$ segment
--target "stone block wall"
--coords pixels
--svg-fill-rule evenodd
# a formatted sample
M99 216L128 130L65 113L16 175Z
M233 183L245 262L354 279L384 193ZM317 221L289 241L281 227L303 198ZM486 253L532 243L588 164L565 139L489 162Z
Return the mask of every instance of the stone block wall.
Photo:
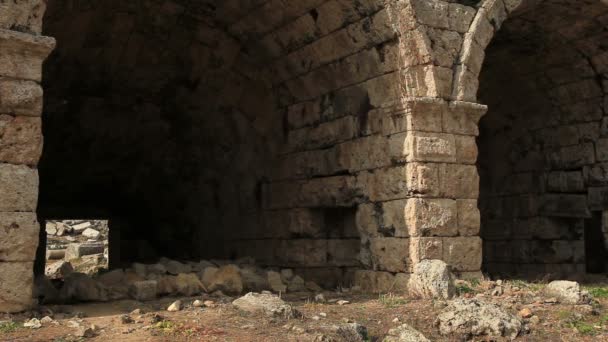
M32 305L33 268L39 233L36 212L38 193L38 173L36 167L42 148L41 122L42 98L42 90L40 86L42 63L55 44L54 39L40 36L41 22L44 5L44 1L22 1L15 3L0 2L0 275L0 311L5 312L19 311Z

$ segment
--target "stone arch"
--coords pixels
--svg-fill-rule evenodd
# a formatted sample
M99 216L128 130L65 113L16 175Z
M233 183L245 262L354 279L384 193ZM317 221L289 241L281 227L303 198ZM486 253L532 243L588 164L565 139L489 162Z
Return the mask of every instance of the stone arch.
M463 48L462 64L458 66L453 98L476 102L479 87L480 102L488 105L488 112L480 122L477 144L479 151L478 165L481 180L479 206L481 210L481 235L484 240L484 266L490 273L526 276L570 277L600 270L594 266L605 263L605 246L593 242L604 240L601 221L604 204L602 200L604 137L606 58L605 42L608 37L604 31L608 9L602 1L562 2L548 0L524 2L510 12L506 10L497 15L483 14L496 24L475 29L485 37L470 40L471 46Z
M0 205L2 227L20 227L18 240L0 236L0 274L20 274L12 283L0 282L0 311L19 311L31 305L33 249L45 236L36 223L36 209L40 218L103 213L112 217L114 231L120 231L116 244L125 243L120 261L127 262L166 255L179 258L255 256L261 264L291 266L326 285L355 278L370 289L402 287L411 266L409 234L403 218L388 219L405 208L404 199L411 197L416 180L407 178L407 131L425 123L419 114L434 103L429 98L411 102L409 98L443 97L447 90L433 64L430 44L418 21L411 1L200 1L110 1L99 4L65 0L16 2L0 13L0 44L16 49L0 49L0 64L17 66L11 70L0 69L0 76L11 78L0 89L0 111L12 120L0 142L0 187L5 190ZM54 35L59 44L44 66L45 109L42 121L41 65L55 42L41 34ZM46 139L41 165L41 194L39 199L37 166L41 143L41 125ZM104 194L95 199L86 196L90 189ZM9 143L14 152L2 144L12 134L17 134ZM46 3L49 8L41 22Z

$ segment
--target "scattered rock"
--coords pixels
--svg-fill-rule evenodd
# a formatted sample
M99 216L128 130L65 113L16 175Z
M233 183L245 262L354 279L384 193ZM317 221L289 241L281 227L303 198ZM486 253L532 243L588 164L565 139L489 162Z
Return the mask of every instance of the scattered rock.
M572 281L554 281L550 283L543 289L543 293L545 296L557 298L560 302L567 304L585 304L590 302L591 298L590 294L586 291L581 291L579 283Z
M47 316L43 317L40 321L40 323L45 324L57 323L49 316Z
M65 254L65 260L69 261L80 258L87 255L100 254L104 253L104 248L105 248L103 243L85 243L81 244L77 243L72 243L68 245Z
M107 293L105 287L85 274L81 273L70 273L65 279L64 284L60 291L60 298L66 301L107 301L108 299Z
M182 301L180 300L178 300L174 302L167 308L167 311L172 312L180 311L182 308Z
M306 281L305 284L306 288L311 291L314 292L320 292L324 290L318 285L314 282L310 281Z
M518 315L523 318L528 318L532 317L533 313L532 312L529 308L524 308L518 312Z
M64 258L65 256L65 249L50 249L46 251L46 259L49 260L60 260Z
M91 327L78 326L80 327L76 328L75 336L78 337L87 338L91 338L95 336L95 329L94 329Z
M208 289L209 289L213 281L215 274L218 270L218 268L216 267L206 267L200 274L199 272L199 277L204 286Z
M35 318L33 318L23 324L24 327L32 329L38 329L42 327L42 324L39 319Z
M70 262L62 261L58 261L50 264L45 267L45 275L50 279L62 279L66 277L74 271L72 264Z
M265 294L251 293L251 292L237 299L232 303L235 307L243 311L250 312L264 312L266 315L276 317L282 317L287 319L300 316L299 312L298 312L288 304L277 296L270 294Z
M216 303L215 302L210 300L207 300L203 302L203 305L206 307L212 308L216 306Z
M277 292L283 293L287 291L287 287L282 281L280 273L273 271L268 271L267 273L267 277L270 288L272 291Z
M157 295L158 282L154 280L148 280L146 281L140 281L134 282L130 285L129 290L129 295L134 299L140 301L146 301L155 299Z
M160 262L164 265L168 273L173 275L177 275L183 273L187 273L191 272L192 269L190 265L181 263L177 261L164 258L162 258Z
M73 231L79 233L92 226L93 225L89 222L83 222L72 226Z
M346 323L334 327L336 334L340 336L344 341L355 342L362 342L369 341L368 333L366 327L360 324L356 323Z
M350 302L346 300L338 300L337 303L339 305L343 305L350 304Z
M57 233L57 226L55 223L51 222L47 222L45 226L46 233L49 235L56 235Z
M195 300L192 305L194 306L192 307L203 307L205 306L203 301L199 300Z
M326 302L326 300L323 294L322 293L318 293L320 294L315 295L314 299L316 303L317 302Z
M442 335L454 334L461 335L466 337L483 335L494 336L500 336L512 339L516 338L521 330L522 324L520 320L500 307L494 304L485 303L477 299L465 299L459 298L451 302L439 315L436 322Z
M383 339L383 342L431 342L422 333L407 324L403 324L396 328L390 329L387 336Z
M538 316L534 315L529 319L530 324L535 325L539 324L540 322L540 318Z
M100 236L101 235L99 231L96 230L91 228L86 228L82 233L83 236L89 239L97 240Z
M122 324L130 324L134 323L134 320L128 315L123 315L119 317Z
M431 299L432 298L449 299L453 297L455 292L454 278L447 264L443 261L439 260L423 260L414 267L414 272L411 276L409 282L409 291L412 296Z
M208 290L212 292L218 290L228 294L238 294L242 293L243 289L243 284L239 269L236 265L226 265L221 267L220 267L214 275Z

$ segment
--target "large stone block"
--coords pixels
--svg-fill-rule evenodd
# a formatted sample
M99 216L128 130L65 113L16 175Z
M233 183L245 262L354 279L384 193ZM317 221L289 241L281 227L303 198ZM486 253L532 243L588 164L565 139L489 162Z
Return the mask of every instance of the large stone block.
M479 271L481 267L482 257L482 240L478 237L456 237L454 238L444 238L443 243L443 260L452 266L456 271Z
M0 1L0 28L5 29L12 29L16 30L36 33L40 33L42 29L42 22L46 7L47 0L15 0L13 1Z
M37 221L37 217L35 213L24 213L2 212L0 214L0 261L8 261L12 262L21 261L33 261L35 258L36 250L38 246L39 234L40 227Z
M439 237L415 237L410 239L410 256L411 260L414 265L418 263L423 260L432 259L443 259L443 238Z
M17 312L24 311L31 308L34 303L32 297L34 281L33 280L33 262L0 262L0 312Z
M386 272L382 272L367 270L357 270L354 275L354 284L359 287L364 291L374 293L392 293L396 292L401 293L406 292L409 280L409 274L403 273L397 273L396 275Z
M32 116L40 116L41 114L43 103L43 91L40 85L35 82L5 79L0 79L0 113L5 114Z
M407 137L406 144L407 152L407 161L451 162L456 162L456 147L454 135L451 134L435 133L411 132Z
M372 261L375 269L392 272L409 272L411 264L409 254L409 239L397 238L370 238L370 249Z
M578 217L583 218L590 217L590 214L587 201L587 196L575 194L547 194L542 197L542 203L539 211L546 216L555 217Z
M0 76L26 80L37 81L41 81L42 65L43 62L55 45L55 40L49 37L35 36L18 32L0 29Z
M42 152L43 139L41 129L41 118L4 115L0 115L0 162L5 162L13 164L17 164L36 165ZM0 99L2 95L0 88Z
M478 208L477 200L457 200L458 216L458 229L459 235L464 236L474 236L479 235L480 227L481 223L480 212Z
M444 164L440 166L440 171L441 186L440 190L443 195L448 198L465 199L476 199L479 195L479 174L475 165L448 164Z
M417 198L407 200L407 204L405 212L407 224L410 236L415 237L446 236L454 236L458 234L457 219L457 204L455 200L445 199L430 199Z
M14 212L18 211L31 212L35 212L36 210L38 195L38 185L39 183L37 170L22 165L0 164L0 212Z

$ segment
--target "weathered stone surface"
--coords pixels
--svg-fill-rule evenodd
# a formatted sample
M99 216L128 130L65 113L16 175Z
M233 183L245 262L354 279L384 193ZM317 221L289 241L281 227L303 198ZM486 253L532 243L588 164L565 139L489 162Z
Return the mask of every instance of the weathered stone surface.
M431 298L450 299L454 296L455 292L454 277L451 272L448 265L444 262L440 260L423 260L414 266L414 272L410 277L408 289L411 295L423 298Z
M33 166L37 164L42 152L42 144L41 118L25 117L19 116L15 117L8 115L0 115L0 161L3 162L17 164L24 164ZM2 90L0 88L0 95Z
M194 273L183 274L183 273L176 276L176 289L178 293L187 296L192 296L200 293L205 290L204 286Z
M6 79L0 79L0 94L3 94L0 98L0 113L5 114L25 116L40 116L41 114L43 102L43 92L41 87L38 83L30 81L22 81Z
M346 323L334 327L335 332L339 337L345 341L362 342L368 341L369 338L367 328L361 324L355 323Z
M40 81L41 75L42 63L55 45L55 39L48 37L31 35L24 33L14 31L6 30L0 28L0 76L33 81Z
M398 327L389 330L388 335L381 341L386 342L431 342L424 335L409 325L407 324L403 324Z
M584 304L588 303L591 299L591 297L587 291L581 290L580 286L577 282L571 281L551 281L543 290L544 295L548 297L553 297L557 298L561 302L568 304Z
M253 313L262 312L267 315L270 316L285 318L289 319L290 318L299 317L300 313L277 296L270 294L260 294L251 292L237 299L232 304L240 310Z
M287 286L283 283L280 272L271 271L267 271L267 277L269 285L271 290L275 292L283 293L287 291Z
M74 272L69 274L64 280L64 284L60 291L60 296L63 300L68 302L73 301L82 301L87 302L104 301L108 300L106 288L100 283L94 280L87 275L82 273L78 273Z
M0 262L0 274L2 274L0 282L0 312L19 312L29 309L33 304L32 294L33 292L33 262Z
M243 290L243 282L241 277L239 268L235 265L227 265L219 268L215 273L209 286L208 289L211 292L217 291L221 291L226 294L240 294Z
M450 303L439 315L437 319L437 324L442 335L468 336L480 336L484 335L496 337L506 337L512 339L516 338L520 332L522 327L521 321L516 317L495 304L488 304L476 299L456 299Z
M0 214L0 261L34 261L36 249L38 245L38 235L40 227L37 221L36 214L32 213L14 213L4 212Z
M99 243L75 243L69 244L66 250L65 256L65 260L69 261L75 259L80 258L83 256L95 254L100 254L104 252L104 244L100 242Z
M50 279L63 279L74 271L73 267L71 263L66 261L59 261L54 263L48 264L45 268L45 275Z
M157 294L157 288L158 282L154 280L149 280L145 281L140 281L132 283L129 288L129 292L130 296L136 300L141 301L146 301L155 299Z
M46 2L42 0L23 0L21 1L6 1L0 2L0 28L9 29L15 29L24 31L28 31L36 33L40 33L42 29L42 21L46 7Z
M38 175L37 171L26 166L5 164L0 164L0 189L2 189L2 195L0 198L0 212L13 212L18 211L35 212L38 198Z

